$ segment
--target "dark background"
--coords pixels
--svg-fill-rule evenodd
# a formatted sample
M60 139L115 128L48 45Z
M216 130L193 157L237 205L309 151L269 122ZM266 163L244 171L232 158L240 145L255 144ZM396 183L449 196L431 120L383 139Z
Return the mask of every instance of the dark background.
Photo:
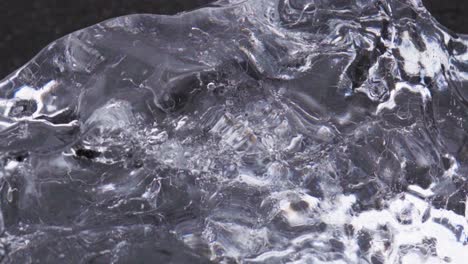
M106 19L127 14L140 13L174 14L178 12L190 10L209 4L213 0L0 0L0 80L7 75L24 64L49 43L56 39L74 31L94 24ZM468 0L423 0L426 6L437 19L442 24L456 32L463 33L468 33Z

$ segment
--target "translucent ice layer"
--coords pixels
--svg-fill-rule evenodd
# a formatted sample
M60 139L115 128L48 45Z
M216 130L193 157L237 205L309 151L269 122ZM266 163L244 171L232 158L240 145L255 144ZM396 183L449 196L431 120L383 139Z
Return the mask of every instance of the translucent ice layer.
M222 1L210 7L175 16L135 15L113 19L69 35L49 45L29 63L0 82L0 110L1 254L5 263L412 263L465 263L468 258L467 194L468 190L468 37L450 32L440 26L417 0L249 0L245 1Z

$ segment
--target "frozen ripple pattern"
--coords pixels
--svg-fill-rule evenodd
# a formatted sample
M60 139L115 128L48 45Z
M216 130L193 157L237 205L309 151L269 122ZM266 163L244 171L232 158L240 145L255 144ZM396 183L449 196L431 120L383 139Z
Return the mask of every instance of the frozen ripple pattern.
M468 181L468 38L441 27L418 0L225 0L206 8L174 16L134 15L112 19L69 35L49 45L29 63L0 82L0 160L1 254L3 263L402 263L465 263L468 258Z

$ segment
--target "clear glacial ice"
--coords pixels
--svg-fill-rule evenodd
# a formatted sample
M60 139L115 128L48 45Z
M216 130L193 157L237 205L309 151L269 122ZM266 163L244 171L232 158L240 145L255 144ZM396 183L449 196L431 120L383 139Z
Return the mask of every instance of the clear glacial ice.
M27 64L0 82L0 232L0 253L3 263L407 263L465 263L468 258L468 36L454 33L438 24L418 0L225 0L201 9L172 16L141 14L112 19L74 33L52 43Z

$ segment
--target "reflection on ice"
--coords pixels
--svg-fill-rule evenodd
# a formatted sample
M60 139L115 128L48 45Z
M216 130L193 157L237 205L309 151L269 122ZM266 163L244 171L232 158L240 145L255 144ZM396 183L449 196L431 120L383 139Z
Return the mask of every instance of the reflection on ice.
M113 19L71 34L51 44L29 63L0 82L0 254L6 263L370 263L464 263L468 256L468 118L467 37L443 29L418 1L364 0L248 0L244 1L220 1L213 6L174 16L135 15Z

